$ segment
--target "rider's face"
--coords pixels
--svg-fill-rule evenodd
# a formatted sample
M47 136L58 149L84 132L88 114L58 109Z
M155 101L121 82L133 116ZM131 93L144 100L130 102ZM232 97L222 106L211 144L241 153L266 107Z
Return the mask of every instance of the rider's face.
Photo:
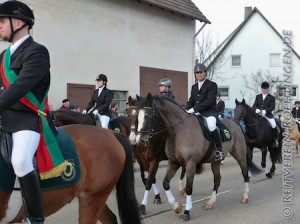
M200 72L196 72L195 75L197 80L199 81L203 81L206 77L206 72L204 71L198 71Z
M269 88L265 89L263 88L261 89L263 94L268 94L269 92Z

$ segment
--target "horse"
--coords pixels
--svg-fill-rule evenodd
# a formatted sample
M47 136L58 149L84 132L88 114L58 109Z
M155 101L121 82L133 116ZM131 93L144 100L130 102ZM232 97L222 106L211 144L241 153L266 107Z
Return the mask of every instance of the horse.
M203 163L210 163L214 178L214 185L212 194L209 200L206 202L205 209L212 209L215 202L217 193L220 183L221 178L220 171L220 165L221 161L216 161L213 154L215 147L213 143L204 136L204 131L200 125L197 117L193 114L189 114L176 102L168 98L157 95L152 96L149 92L147 96L143 107L139 109L138 122L138 136L137 141L145 141L151 136L155 134L156 129L154 127L159 125L159 123L163 123L166 133L166 140L165 151L168 158L168 162L166 174L163 181L163 186L169 202L176 213L180 213L182 209L181 204L177 202L170 189L170 182L176 172L180 167L184 167L186 172L186 184L185 189L186 195L186 205L185 210L179 219L186 221L190 221L190 212L192 208L192 197L194 176L197 170L201 170ZM234 122L230 120L222 120L222 123L229 129L231 138L222 144L225 156L229 153L235 158L241 168L244 181L244 190L241 202L248 203L249 183L248 168L255 173L259 173L259 169L252 161L247 159L247 149L244 135L240 127Z
M138 123L138 110L143 104L145 99L136 95L136 100L130 96L128 98L128 104L129 106L128 111L128 115L130 126L130 134L129 138L131 143L134 147L134 151L139 163L141 163L145 170L148 171L148 177L145 183L145 191L143 199L140 206L140 212L144 215L146 212L146 207L148 203L149 193L153 185L155 196L153 202L155 204L161 204L160 190L156 182L155 176L157 172L159 165L160 161L168 159L165 153L166 132L165 131L161 131L155 135L151 136L151 138L147 139L147 142L139 143L136 142ZM180 194L184 195L184 188L182 184L182 180L185 174L185 170L182 168L179 185L179 190ZM163 130L163 126L159 129Z
M251 158L252 160L253 148L260 148L262 153L261 167L264 169L265 174L268 178L272 178L274 174L276 169L275 164L277 162L281 162L282 133L281 122L280 120L276 119L276 122L280 130L279 146L276 148L273 147L274 137L273 138L272 128L267 119L260 115L255 113L255 111L250 106L246 104L244 99L240 102L235 99L236 106L234 110L234 120L238 122L241 121L245 124L245 134L247 146L251 153ZM269 151L272 164L270 172L266 166L266 161L267 151Z
M300 138L299 125L297 121L293 118L290 121L290 127L289 132L291 136L291 140L295 141L296 155L297 158L300 158L299 150L300 142ZM281 116L280 118L281 122L285 122L284 116Z
M116 193L120 219L123 224L141 223L135 192L134 183L134 177L131 146L127 137L122 134L98 127L83 125L69 125L59 128L63 131L68 134L74 143L79 158L81 170L81 175L79 181L74 185L65 187L46 190L42 191L44 213L46 217L49 216L62 208L76 197L79 199L79 224L86 224L96 223L98 220L105 224L117 223L117 216L111 211L106 202L113 189L116 188ZM9 209L8 204L13 192L7 192L0 189L0 222L4 220L8 214L7 210ZM20 223L24 215L23 209L20 204L19 212L8 222L13 223Z

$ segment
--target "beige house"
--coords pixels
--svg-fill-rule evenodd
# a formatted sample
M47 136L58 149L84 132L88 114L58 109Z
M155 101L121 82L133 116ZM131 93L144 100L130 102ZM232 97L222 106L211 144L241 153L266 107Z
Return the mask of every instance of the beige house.
M155 93L159 90L156 85L159 79L165 77L171 78L174 84L172 90L180 103L185 103L187 99L189 88L192 84L193 78L194 53L195 25L196 20L201 21L203 25L210 22L195 5L191 0L179 0L173 1L155 0L29 0L22 0L33 9L36 20L32 33L34 40L46 46L50 52L52 81L49 96L50 103L57 109L61 106L62 99L69 98L71 103L84 107L90 98L92 92L95 88L95 78L100 72L108 76L108 88L115 91L114 97L119 103L120 110L124 110L126 101L128 96L142 95L150 92ZM0 42L1 51L7 47L7 43Z

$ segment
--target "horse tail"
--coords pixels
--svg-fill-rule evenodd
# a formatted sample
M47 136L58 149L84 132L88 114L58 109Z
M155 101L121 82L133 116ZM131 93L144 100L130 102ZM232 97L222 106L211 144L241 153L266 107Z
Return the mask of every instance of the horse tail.
M252 157L253 151L252 153L249 147L247 147L247 152L246 157L248 170L253 174L256 175L254 174L258 174L262 172L262 170L252 161Z
M115 131L114 133L116 137L122 145L125 151L126 155L125 166L116 186L116 192L119 214L121 223L126 224L141 224L139 209L138 208L138 204L135 193L134 180L133 157L131 145L128 138L124 135Z

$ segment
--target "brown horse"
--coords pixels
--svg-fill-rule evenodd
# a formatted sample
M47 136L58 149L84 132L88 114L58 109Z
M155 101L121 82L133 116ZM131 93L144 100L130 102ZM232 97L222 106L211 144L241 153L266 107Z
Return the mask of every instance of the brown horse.
M103 223L108 224L117 223L117 219L115 215L106 204L107 199L115 187L117 196L118 208L121 222L125 224L141 224L135 193L133 165L131 145L127 137L122 134L98 127L83 125L69 125L61 128L71 137L76 147L79 158L81 169L81 176L79 182L73 186L43 191L43 206L46 217L53 214L70 202L73 198L78 197L79 203L79 224L89 224L96 223L98 219ZM0 220L4 220L7 215L8 203L12 194L11 192L5 192L0 190ZM21 222L24 215L23 210L21 207L19 212L11 221L11 223Z
M152 136L144 142L140 142L137 144L136 140L137 136L138 122L138 112L145 102L145 98L139 97L137 94L134 100L130 95L128 98L128 102L129 106L128 111L128 116L131 130L129 138L133 146L135 146L134 149L137 158L149 175L145 184L145 191L143 199L140 206L140 210L142 214L146 214L146 207L148 203L149 192L153 185L155 196L153 203L159 204L161 203L160 190L159 186L157 185L155 176L157 172L159 165L160 161L168 159L165 152L166 135L165 131L161 131L156 135ZM181 173L179 185L179 191L182 195L185 193L184 188L182 181L184 177L185 173L184 167ZM165 128L161 126L158 129L163 130Z
M295 141L296 155L297 158L300 158L299 148L300 146L300 134L299 130L298 125L295 119L291 119L290 121L290 125L291 129L290 127L289 132L291 135L291 140L294 140ZM284 116L281 116L280 120L283 122L284 120Z
M218 189L220 185L221 176L220 173L220 161L216 161L213 154L214 144L205 135L204 129L202 129L196 116L189 114L176 102L168 98L157 95L153 96L149 93L143 107L139 109L138 122L138 134L137 143L141 140L145 141L155 134L160 123L164 125L166 133L166 143L165 152L168 158L168 162L167 171L163 182L163 186L169 201L174 211L180 213L182 206L177 202L170 189L170 182L177 170L181 167L185 167L186 173L186 185L185 190L187 196L185 210L181 217L182 220L186 221L190 220L190 211L192 208L192 197L194 176L197 170L201 169L203 163L211 163L211 167L214 175L214 187L211 197L204 208L211 209L215 203ZM248 203L249 183L248 169L252 169L253 172L260 172L260 169L247 157L247 149L244 135L241 129L236 123L231 120L223 120L222 122L228 129L226 136L228 140L222 143L224 154L230 153L237 161L241 169L244 182L244 191L241 202Z

